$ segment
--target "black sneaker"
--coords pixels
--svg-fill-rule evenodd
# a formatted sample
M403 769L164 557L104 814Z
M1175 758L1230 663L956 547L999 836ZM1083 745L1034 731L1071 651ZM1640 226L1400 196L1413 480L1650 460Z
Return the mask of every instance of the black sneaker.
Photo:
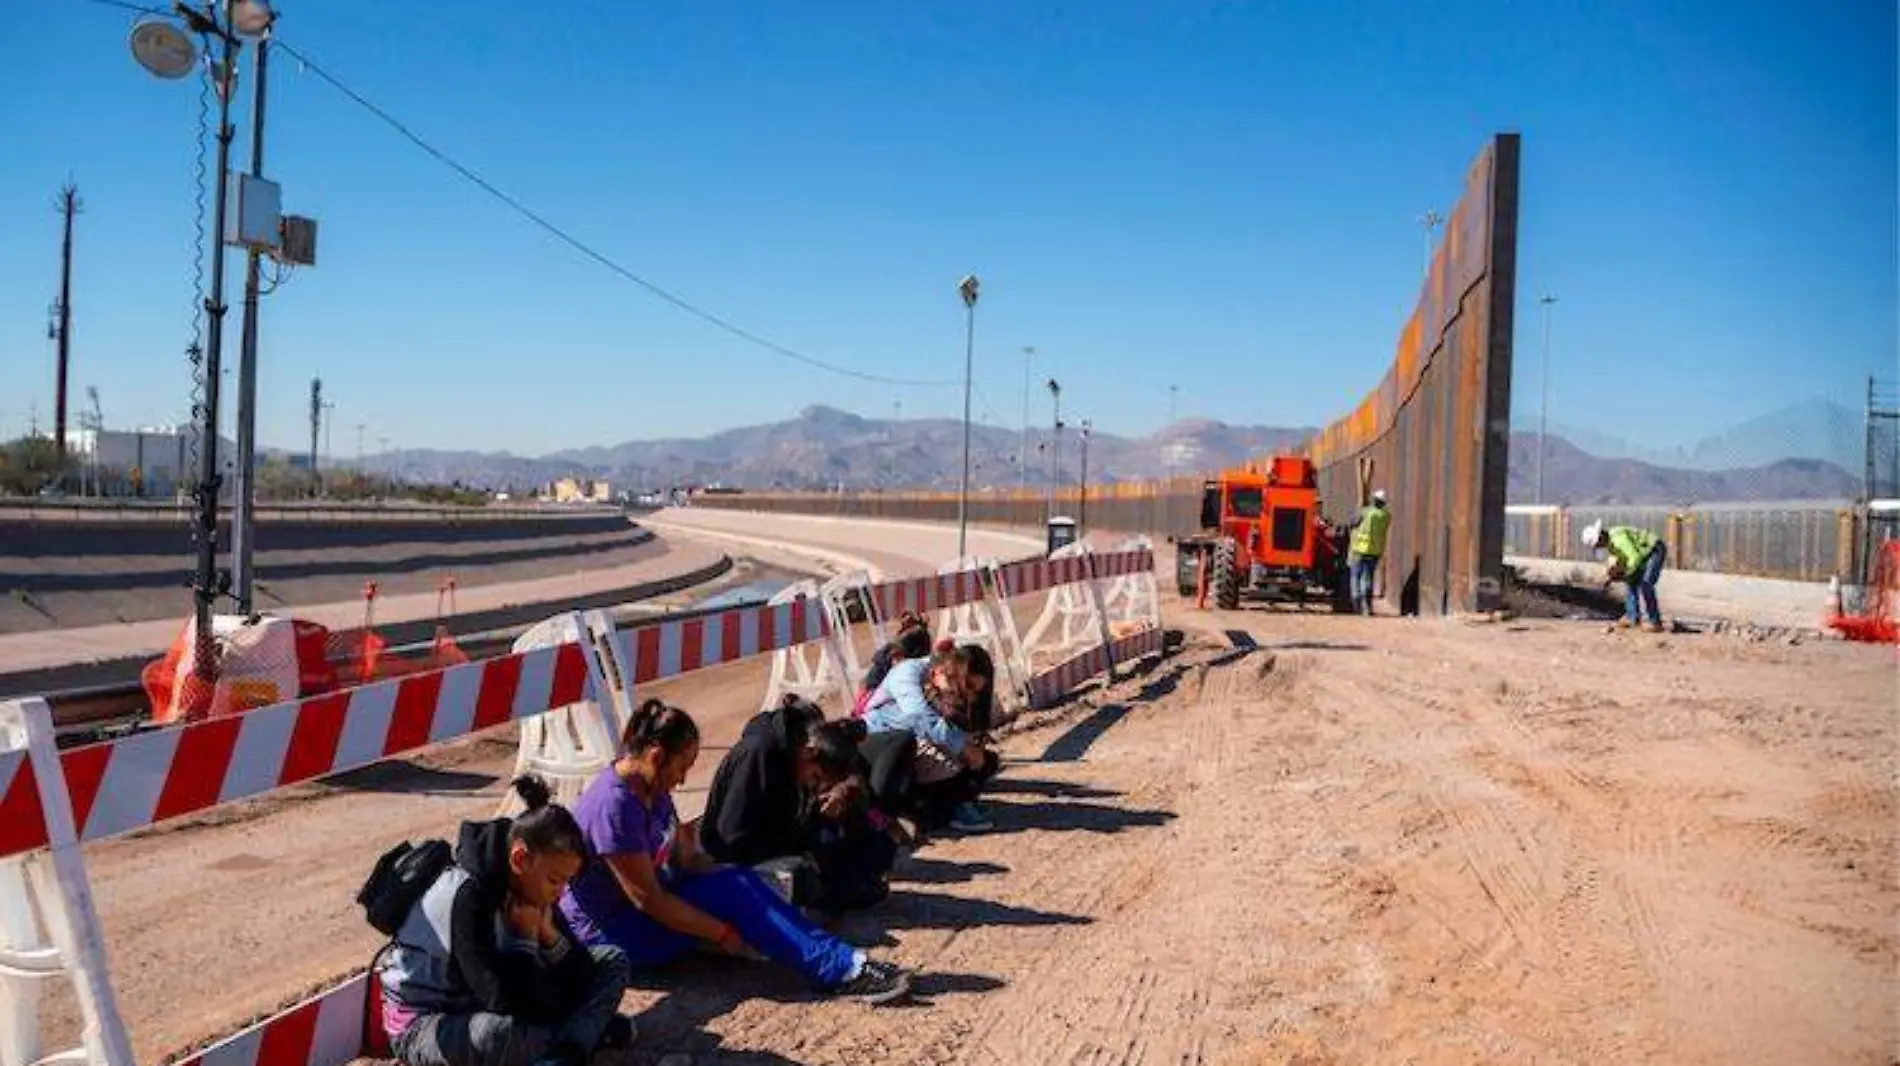
M834 990L834 994L870 1005L881 1005L898 999L909 993L910 979L906 972L890 964L867 959L861 967L858 975Z
M616 1051L631 1048L637 1039L637 1031L634 1021L626 1015L616 1014L606 1025L596 1045L597 1051Z

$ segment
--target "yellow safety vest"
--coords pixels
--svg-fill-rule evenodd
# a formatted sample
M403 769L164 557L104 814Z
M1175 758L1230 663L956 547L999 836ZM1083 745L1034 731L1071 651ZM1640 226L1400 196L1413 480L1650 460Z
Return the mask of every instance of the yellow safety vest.
M1349 549L1351 553L1363 556L1375 557L1382 556L1385 550L1391 515L1387 508L1374 506L1363 512L1350 540Z

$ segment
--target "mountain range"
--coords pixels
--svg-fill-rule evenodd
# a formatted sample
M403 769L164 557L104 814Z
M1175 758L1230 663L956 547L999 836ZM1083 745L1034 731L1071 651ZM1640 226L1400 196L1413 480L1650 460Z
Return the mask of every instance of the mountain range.
M1672 447L1646 447L1597 430L1554 422L1548 427L1552 438L1561 438L1590 455L1608 460L1635 460L1655 466L1700 471L1715 471L1764 467L1786 459L1819 460L1849 471L1860 471L1865 444L1865 414L1817 396L1747 420L1691 444ZM1536 416L1519 416L1512 421L1513 431L1534 436L1538 429Z
M607 480L615 490L638 491L678 485L716 485L746 489L955 488L961 475L962 426L956 419L876 420L825 406L812 406L786 421L735 428L700 438L633 441L525 457L500 452L405 450L365 457L362 467L411 481L527 491L565 475ZM1821 401L1756 419L1676 453L1684 462L1657 462L1611 440L1572 429L1588 446L1553 431L1546 445L1544 498L1555 503L1672 503L1844 498L1859 494L1857 450L1848 458L1831 438L1843 409ZM1095 483L1207 472L1299 444L1313 433L1313 427L1237 426L1190 418L1140 438L1093 432L1087 442L1088 479ZM1016 430L978 424L971 431L972 482L979 487L1046 486L1052 477L1048 430L1032 431L1026 442ZM1536 434L1513 433L1509 497L1513 503L1535 499ZM1072 483L1080 474L1082 442L1071 428L1059 442L1063 482ZM1709 466L1730 453L1740 461Z

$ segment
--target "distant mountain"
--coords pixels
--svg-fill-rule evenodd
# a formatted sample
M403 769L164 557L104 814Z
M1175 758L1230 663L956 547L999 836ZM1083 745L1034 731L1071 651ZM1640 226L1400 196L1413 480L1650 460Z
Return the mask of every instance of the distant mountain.
M1711 471L1767 467L1787 459L1817 460L1851 472L1861 468L1864 445L1864 415L1824 398L1811 398L1745 421L1699 441L1668 447L1646 447L1588 428L1553 422L1549 428L1551 437L1561 437L1590 455L1605 459L1630 459L1661 467ZM1514 418L1513 431L1534 436L1538 428L1535 414Z
M1571 504L1673 504L1851 498L1861 492L1860 479L1835 464L1813 459L1783 459L1755 467L1720 470L1701 470L1664 467L1632 459L1607 459L1589 454L1563 438L1552 435L1546 443L1544 502ZM1512 503L1530 503L1536 500L1537 434L1519 432L1512 435L1507 498Z
M466 451L410 450L366 457L365 468L414 481L527 491L564 475L605 479L617 490L637 491L679 485L721 485L748 489L917 488L954 489L960 477L962 424L954 419L887 420L864 417L830 407L815 406L786 421L731 429L702 438L638 441L563 451L540 457ZM1546 500L1573 503L1678 503L1853 497L1860 491L1851 467L1813 457L1776 457L1717 470L1597 454L1553 433L1546 462ZM1088 442L1088 475L1092 483L1206 473L1299 445L1314 432L1310 427L1237 426L1190 418L1138 439L1095 432ZM1050 479L1049 431L1031 431L1026 448L1019 432L978 424L972 431L972 478L977 487L1046 486ZM1811 435L1798 417L1774 415L1751 421L1697 447L1705 457L1732 451L1751 456L1760 451L1749 434L1772 440ZM1513 433L1509 491L1511 503L1534 500L1536 433ZM1071 428L1062 434L1061 459L1065 484L1078 478L1081 457L1079 435Z
M566 475L603 478L618 488L635 490L683 484L714 484L753 489L802 489L903 487L951 489L961 478L962 424L955 419L875 420L826 406L812 406L790 420L723 431L703 438L635 441L563 451L536 458L467 451L407 450L365 457L363 467L411 480L523 490ZM1191 418L1139 439L1094 432L1087 443L1088 477L1098 483L1215 469L1305 440L1313 429L1233 425ZM972 475L977 486L1047 485L1052 477L1048 429L1032 430L1026 443L1018 431L978 424L972 428ZM1078 429L1069 426L1062 435L1060 456L1065 484L1078 478L1082 451Z

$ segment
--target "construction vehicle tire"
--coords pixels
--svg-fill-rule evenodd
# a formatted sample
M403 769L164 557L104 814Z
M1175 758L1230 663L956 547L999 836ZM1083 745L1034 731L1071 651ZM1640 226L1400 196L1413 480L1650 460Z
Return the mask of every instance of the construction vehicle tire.
M1203 553L1194 547L1179 545L1177 549L1177 585L1179 593L1182 597L1191 599L1197 596L1200 565L1204 565Z
M1232 539L1223 539L1216 545L1213 555L1213 568L1211 583L1217 608L1227 610L1239 609L1240 604L1240 578L1237 572L1237 546Z

